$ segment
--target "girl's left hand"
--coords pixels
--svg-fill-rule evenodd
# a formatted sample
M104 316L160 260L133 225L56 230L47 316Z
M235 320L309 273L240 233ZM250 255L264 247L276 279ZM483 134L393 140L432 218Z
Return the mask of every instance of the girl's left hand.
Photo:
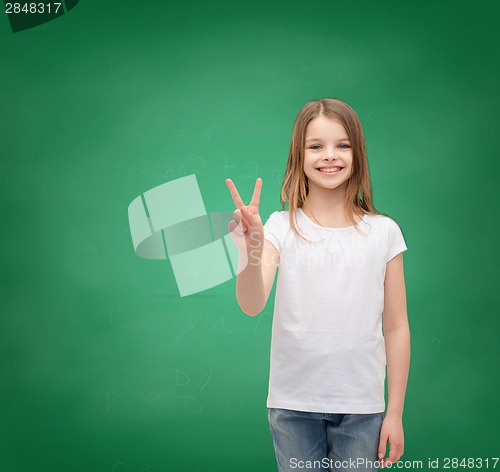
M402 418L399 416L393 416L389 415L384 418L381 429L378 453L378 458L381 463L381 468L386 467L389 462L393 464L398 461L403 454L404 450L404 434L402 422ZM385 459L386 446L388 442L390 446L389 457Z

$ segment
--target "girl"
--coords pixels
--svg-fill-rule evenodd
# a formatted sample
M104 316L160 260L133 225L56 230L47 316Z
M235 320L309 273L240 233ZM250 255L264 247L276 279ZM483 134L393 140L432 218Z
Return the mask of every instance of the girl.
M376 470L398 460L403 453L404 441L402 418L409 366L410 344L402 252L407 249L401 229L394 220L374 208L362 125L355 111L340 99L324 98L305 103L295 120L287 165L281 192L281 211L274 211L263 226L258 210L263 179L257 179L251 203L245 206L231 179L226 180L236 207L228 228L239 251L239 261L236 289L237 302L246 314L254 316L264 310L279 266L272 331L269 385L267 401L268 418L279 471L304 470ZM387 364L388 402L385 410L384 386ZM385 458L387 444L391 451ZM285 201L290 209L284 212Z

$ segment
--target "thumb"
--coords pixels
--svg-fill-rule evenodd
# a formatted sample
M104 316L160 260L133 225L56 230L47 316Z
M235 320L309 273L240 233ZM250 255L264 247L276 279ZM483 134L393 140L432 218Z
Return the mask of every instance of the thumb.
M243 232L247 232L247 226L244 220L245 220L247 215L243 211L243 207L240 207L240 209L235 210L233 214L233 218L239 226L241 226Z
M385 433L381 433L380 435L380 439L378 449L378 459L380 460L385 457L387 443L388 439L388 435Z
M251 222L253 216L248 209L249 208L243 205L244 206L241 206L239 210L241 214L246 220L247 222ZM248 226L244 224L244 227Z

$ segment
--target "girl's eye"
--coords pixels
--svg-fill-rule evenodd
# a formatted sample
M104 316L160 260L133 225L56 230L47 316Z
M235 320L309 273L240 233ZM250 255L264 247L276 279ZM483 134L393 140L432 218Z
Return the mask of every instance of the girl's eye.
M314 145L310 146L310 149L313 149L319 147L319 145ZM350 146L346 144L340 144L340 146L347 146L348 149ZM342 148L345 149L347 148Z

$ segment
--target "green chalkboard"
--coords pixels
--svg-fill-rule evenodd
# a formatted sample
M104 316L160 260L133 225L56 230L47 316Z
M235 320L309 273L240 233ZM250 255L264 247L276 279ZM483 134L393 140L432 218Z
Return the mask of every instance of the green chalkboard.
M492 1L396 2L200 2L61 0L62 14L37 19L0 16L0 133L2 224L1 236L0 383L0 471L145 472L189 470L194 472L277 471L266 408L274 287L266 309L255 318L243 314L236 300L234 276L211 288L181 297L171 257L145 259L136 254L129 224L129 205L148 191L169 182L195 175L205 214L216 217L235 210L225 180L231 177L248 203L257 177L264 179L260 210L265 220L278 206L294 118L305 102L324 97L342 98L356 110L364 126L375 207L398 221L409 249L404 254L408 309L412 339L412 358L404 415L406 461L422 461L425 471L431 458L444 467L446 458L491 458L500 456L498 426L500 339L497 236L500 228L497 199L500 160L497 152L500 67L498 61L500 3ZM152 251L168 250L166 237L160 237Z

